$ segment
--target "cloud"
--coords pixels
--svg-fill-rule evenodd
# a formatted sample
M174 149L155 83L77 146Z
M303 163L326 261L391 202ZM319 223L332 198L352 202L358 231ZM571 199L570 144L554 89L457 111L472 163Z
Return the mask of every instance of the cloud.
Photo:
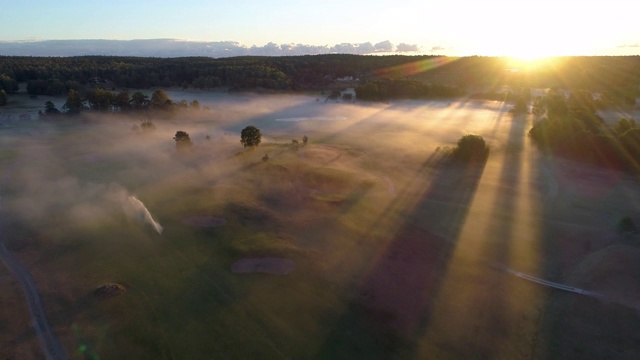
M369 42L368 42L357 45L357 49L358 53L361 53L368 54L376 52L376 50L374 46Z
M434 46L430 48L429 52L439 52L445 50L446 50L446 48L441 46Z
M411 44L401 43L397 45L396 50L396 51L401 52L415 52L419 51L419 49L418 45L414 44Z
M342 43L331 46L327 45L319 45L297 44L292 43L282 44L271 42L261 46L254 45L249 47L234 41L219 41L207 42L172 39L114 40L37 40L0 42L0 55L9 56L71 56L94 55L171 57L194 56L227 57L253 55L261 56L302 55L311 55L335 53L356 54L363 55L396 51L401 52L419 52L419 46L401 43L396 46L389 41L378 42L374 46L371 42L357 43Z
M387 41L380 42L374 45L376 51L383 52L390 52L394 50L394 46L390 41L386 40Z

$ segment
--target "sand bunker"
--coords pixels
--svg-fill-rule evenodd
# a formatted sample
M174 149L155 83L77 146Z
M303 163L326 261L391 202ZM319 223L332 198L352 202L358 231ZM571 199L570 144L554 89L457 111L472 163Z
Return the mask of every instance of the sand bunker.
M216 227L225 225L227 222L225 219L211 216L193 216L187 217L182 219L182 223L189 226L200 227Z
M255 273L264 273L278 275L284 275L288 274L294 270L296 265L293 260L282 258L246 258L237 261L231 265L231 271L238 274Z

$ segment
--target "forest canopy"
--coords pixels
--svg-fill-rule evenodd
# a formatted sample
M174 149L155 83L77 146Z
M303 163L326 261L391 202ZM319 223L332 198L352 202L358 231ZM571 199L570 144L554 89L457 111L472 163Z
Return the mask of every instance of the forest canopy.
M476 57L450 58L434 56L386 56L330 54L307 56L211 58L203 57L161 58L100 56L60 57L16 57L0 56L0 86L9 95L17 90L17 83L27 83L29 94L59 95L82 86L101 84L105 86L125 88L177 87L203 89L223 87L233 90L264 89L282 91L321 90L344 78L349 78L361 85L377 79L395 79L416 80L431 86L440 85L458 89L481 86L505 84L520 87L549 87L578 88L594 91L607 92L609 98L630 101L637 95L640 78L640 57L566 57L554 58L541 62L539 66L515 68L507 57Z

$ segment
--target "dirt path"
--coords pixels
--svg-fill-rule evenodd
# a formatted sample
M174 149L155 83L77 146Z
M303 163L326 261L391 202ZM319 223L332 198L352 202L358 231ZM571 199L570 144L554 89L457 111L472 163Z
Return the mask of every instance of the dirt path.
M8 269L19 282L25 295L32 321L34 329L40 341L47 360L66 360L68 357L52 331L47 318L46 313L33 278L29 272L9 251L5 246L3 242L4 238L0 238L0 258ZM3 219L0 217L0 234L6 233L3 229Z
M34 280L30 273L10 252L4 244L4 235L0 235L0 259L20 284L25 295L35 332L39 339L44 353L47 360L65 360L69 359L64 350L52 331L41 299ZM6 234L4 220L0 212L0 234ZM0 183L5 184L11 167L8 167L1 182Z

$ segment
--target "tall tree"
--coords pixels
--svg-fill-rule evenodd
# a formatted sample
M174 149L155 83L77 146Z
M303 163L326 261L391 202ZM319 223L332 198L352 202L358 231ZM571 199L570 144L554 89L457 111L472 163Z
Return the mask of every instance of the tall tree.
M193 145L188 133L184 131L178 130L180 131L177 131L173 139L175 140L176 144L176 149L181 152L187 151L191 149Z
M169 96L164 90L158 89L153 92L151 97L150 104L151 108L165 110L169 108L173 103Z
M19 85L17 81L10 77L6 75L0 74L0 90L4 90L7 94L15 94L19 89Z
M68 93L66 102L63 106L64 111L70 114L77 114L81 112L85 108L82 100L79 93L71 88Z
M123 112L127 111L131 108L129 92L127 90L123 90L114 97L113 101L113 105L118 111Z
M254 147L259 145L261 141L262 136L260 130L254 126L246 126L241 132L241 138L240 143L245 147Z
M149 98L141 92L135 92L131 97L130 104L132 109L137 110L143 110L148 108L149 106Z
M114 96L112 92L102 89L98 88L87 93L87 100L91 109L98 111L107 111L111 110L111 108Z
M44 114L47 115L55 115L60 113L60 112L56 107L54 103L50 101L48 101L44 103L45 112L44 110Z

